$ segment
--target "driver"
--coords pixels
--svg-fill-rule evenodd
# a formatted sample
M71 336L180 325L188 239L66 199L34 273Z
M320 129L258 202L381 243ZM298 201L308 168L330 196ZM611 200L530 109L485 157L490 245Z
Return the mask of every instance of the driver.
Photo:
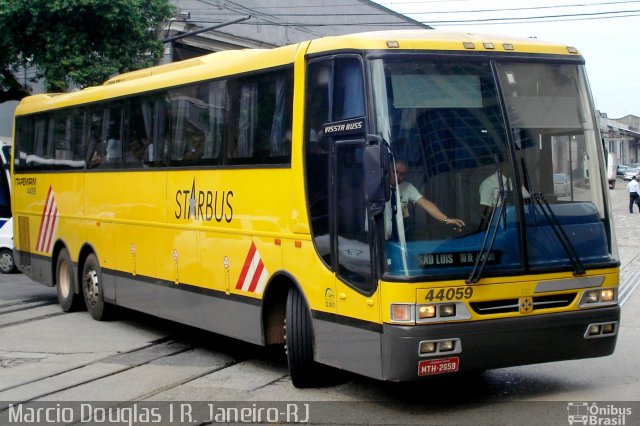
M428 200L409 182L405 181L406 175L408 168L407 164L401 160L395 160L395 180L392 175L391 189L396 188L397 181L397 191L400 201L397 209L401 209L403 218L405 219L409 218L409 203L412 203L420 207L436 220L448 225L462 227L466 224L460 219L447 217L434 203ZM385 239L391 238L393 233L391 201L388 201L385 210ZM394 197L394 191L392 191L392 197Z

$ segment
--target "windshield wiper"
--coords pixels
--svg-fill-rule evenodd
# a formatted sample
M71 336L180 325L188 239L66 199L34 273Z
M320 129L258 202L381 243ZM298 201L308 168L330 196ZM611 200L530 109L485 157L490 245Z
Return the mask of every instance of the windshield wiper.
M531 198L532 188L525 159L521 157L521 164L522 168L525 187L529 194L529 198ZM532 219L534 228L537 228L536 215L535 207L532 203ZM524 199L524 193L523 196Z
M487 228L484 235L482 244L477 256L474 266L469 276L465 282L468 284L473 284L479 281L494 244L500 222L501 220L505 221L503 226L506 228L506 192L502 174L497 156L496 157L496 173L498 181L499 189L495 203L492 209ZM497 207L499 210L497 214L497 219L494 221ZM488 238L491 233L491 239ZM489 239L489 245L486 244Z
M502 189L501 192L498 196L498 200L503 200L502 204L499 208L498 217L494 222L493 220L495 215L496 209L493 209L489 221L489 225L486 229L481 248L477 255L476 261L473 269L465 283L470 284L476 283L479 281L494 244L501 218L506 218L505 199L504 192ZM490 233L491 234L491 238L487 247L487 241Z
M544 197L543 192L533 192L531 187L528 189L532 199L539 205L540 209L554 232L558 240L567 254L573 267L573 274L577 276L585 274L585 268L574 246L571 242L562 226L557 219L557 217ZM526 163L523 158L522 165L524 174L528 179L528 172ZM532 209L534 217L534 225L535 223L535 205L532 205Z

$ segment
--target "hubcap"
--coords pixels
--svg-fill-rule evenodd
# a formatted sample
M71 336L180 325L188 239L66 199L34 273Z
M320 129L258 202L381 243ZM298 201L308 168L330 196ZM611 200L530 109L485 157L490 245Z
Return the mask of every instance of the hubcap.
M92 269L85 274L84 281L84 285L87 302L94 306L99 302L99 287L98 276L96 271Z
M13 260L11 254L6 252L4 252L0 254L0 268L4 271L8 271L12 269L13 265Z
M58 285L60 289L60 294L65 298L69 296L71 289L71 285L70 270L67 263L63 262L60 268L60 273Z

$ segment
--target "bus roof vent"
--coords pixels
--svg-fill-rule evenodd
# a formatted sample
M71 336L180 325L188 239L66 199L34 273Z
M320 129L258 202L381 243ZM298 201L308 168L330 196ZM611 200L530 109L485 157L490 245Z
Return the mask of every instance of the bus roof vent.
M121 74L113 77L102 84L105 86L138 79L142 78L174 71L194 67L200 65L204 62L199 58L192 59L166 64L144 69Z

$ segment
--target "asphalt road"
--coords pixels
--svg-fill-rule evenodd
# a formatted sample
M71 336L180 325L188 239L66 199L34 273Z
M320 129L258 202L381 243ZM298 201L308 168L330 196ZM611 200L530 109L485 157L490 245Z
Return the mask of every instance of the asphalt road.
M63 314L57 304L55 290L32 282L21 274L0 276L0 424L73 424L80 421L95 424L211 424L220 421L246 423L262 422L328 424L539 425L565 425L572 421L598 421L602 424L640 425L640 358L637 353L640 334L640 296L634 291L640 280L640 213L629 214L627 191L620 182L611 192L622 270L620 299L624 303L616 353L608 357L493 370L473 375L443 377L417 384L389 384L346 373L327 378L325 386L313 389L297 389L292 386L282 354L195 329L122 309L115 321L94 322L86 312ZM44 418L45 414L58 417Z

